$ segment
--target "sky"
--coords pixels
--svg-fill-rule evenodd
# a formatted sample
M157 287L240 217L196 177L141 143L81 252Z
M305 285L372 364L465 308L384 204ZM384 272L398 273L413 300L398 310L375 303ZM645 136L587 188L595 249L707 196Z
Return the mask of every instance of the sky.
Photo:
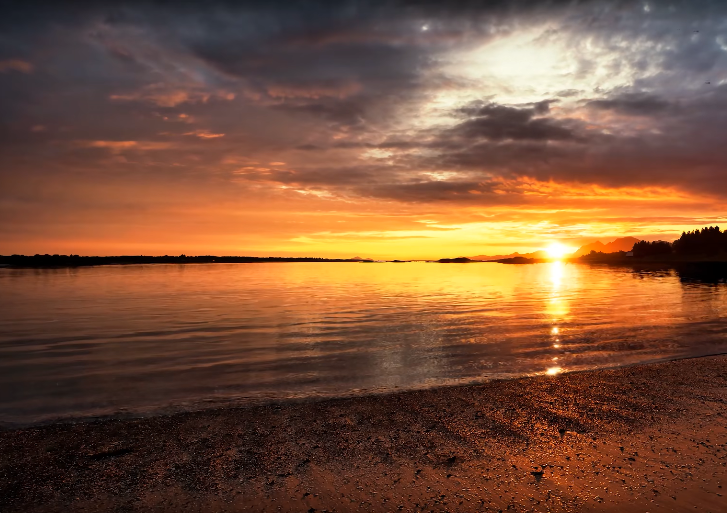
M570 247L625 236L673 241L684 230L727 222L727 1L428 1L209 2L3 3L0 19L0 254L69 253L87 255L146 254L433 258L535 251L556 242Z

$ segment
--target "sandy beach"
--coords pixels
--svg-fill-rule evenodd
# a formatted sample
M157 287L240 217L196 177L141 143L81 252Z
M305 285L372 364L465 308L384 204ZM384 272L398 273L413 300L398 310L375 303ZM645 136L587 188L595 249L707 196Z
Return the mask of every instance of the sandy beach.
M340 511L683 511L718 512L727 510L727 357L720 356L589 372L492 382L487 384L331 400L301 401L126 420L64 423L0 432L0 511Z

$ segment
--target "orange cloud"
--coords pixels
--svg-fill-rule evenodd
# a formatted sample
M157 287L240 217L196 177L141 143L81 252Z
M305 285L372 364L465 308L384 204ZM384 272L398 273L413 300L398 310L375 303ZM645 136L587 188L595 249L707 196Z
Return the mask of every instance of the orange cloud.
M171 148L173 145L167 142L143 141L110 141L99 140L95 141L77 141L76 145L81 147L92 148L106 148L110 150L114 153L118 153L125 150L162 150Z
M24 73L29 73L33 72L34 68L33 64L29 63L29 62L17 59L8 60L0 61L0 73L4 73L8 71L18 71Z
M195 136L202 139L210 139L223 137L227 134L221 133L212 133L207 130L200 129L190 132L184 133L183 135Z
M613 201L627 201L644 202L653 201L666 202L694 201L695 197L672 187L623 187L611 188L593 184L569 183L561 183L553 181L544 182L533 178L522 177L515 179L494 179L496 184L493 190L498 194L521 194L527 196L537 196L558 199L579 199Z
M161 107L174 107L186 103L207 103L211 97L230 101L234 99L236 94L225 91L209 91L196 87L187 88L177 87L171 87L166 84L160 83L149 85L137 91L121 94L112 94L109 99L117 101L145 101L153 103Z

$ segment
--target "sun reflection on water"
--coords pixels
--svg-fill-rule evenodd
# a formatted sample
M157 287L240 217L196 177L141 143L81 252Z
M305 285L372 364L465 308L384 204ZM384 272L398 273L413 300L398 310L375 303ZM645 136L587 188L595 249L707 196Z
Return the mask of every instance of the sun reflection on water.
M562 261L555 261L548 264L550 265L549 272L550 270L549 277L555 291L561 288L564 275L564 265Z
M551 285L551 291L545 305L545 314L550 317L550 333L553 349L557 350L561 350L561 329L557 324L566 320L570 311L567 301L563 294L563 289L567 280L565 263L558 261L549 263L549 278ZM562 366L547 368L546 375L555 375L564 371ZM557 355L553 356L551 361L557 362L562 355L561 351L557 351Z

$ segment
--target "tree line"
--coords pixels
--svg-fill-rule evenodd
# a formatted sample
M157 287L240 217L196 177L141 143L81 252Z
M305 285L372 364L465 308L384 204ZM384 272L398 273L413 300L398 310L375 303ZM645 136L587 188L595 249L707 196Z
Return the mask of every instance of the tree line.
M727 231L722 232L718 226L712 226L681 233L680 238L671 243L662 240L652 242L642 241L635 243L632 250L634 257L659 256L675 254L683 256L690 255L718 255L723 253L727 253Z

